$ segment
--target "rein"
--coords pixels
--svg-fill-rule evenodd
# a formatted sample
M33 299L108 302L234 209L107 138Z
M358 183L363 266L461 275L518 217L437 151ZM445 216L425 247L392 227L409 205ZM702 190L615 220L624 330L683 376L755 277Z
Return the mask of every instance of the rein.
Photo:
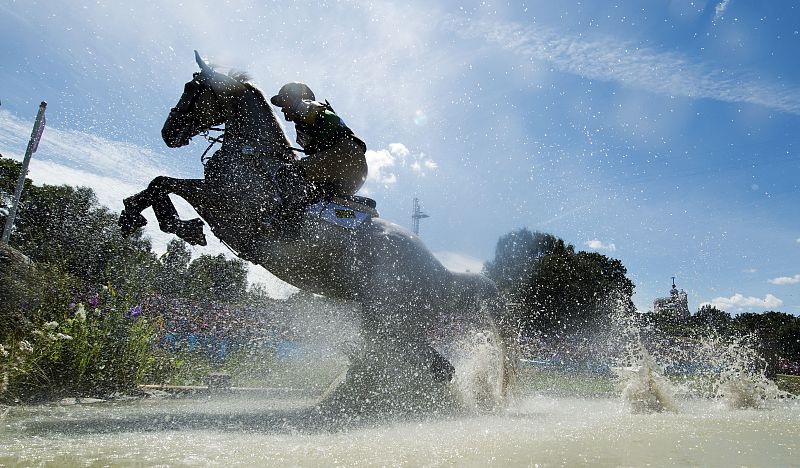
M220 142L224 142L224 136L225 129L212 127L210 127L201 133L203 137L207 139L210 143L206 150L202 154L200 158L202 164L205 166L210 158L205 157L211 149L216 143ZM209 131L219 131L224 132L217 137L210 136Z

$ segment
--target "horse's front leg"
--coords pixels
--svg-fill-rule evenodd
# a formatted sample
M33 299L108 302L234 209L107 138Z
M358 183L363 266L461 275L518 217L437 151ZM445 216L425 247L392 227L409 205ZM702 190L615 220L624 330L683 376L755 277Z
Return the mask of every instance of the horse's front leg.
M148 222L140 213L151 205L162 231L175 234L192 245L206 245L206 240L203 231L203 222L200 218L184 221L179 218L177 211L169 197L169 193L174 193L185 199L194 206L201 203L203 180L199 179L176 179L164 176L160 176L153 179L146 189L124 200L125 208L121 214L119 224L124 234L128 235L140 227L144 226Z

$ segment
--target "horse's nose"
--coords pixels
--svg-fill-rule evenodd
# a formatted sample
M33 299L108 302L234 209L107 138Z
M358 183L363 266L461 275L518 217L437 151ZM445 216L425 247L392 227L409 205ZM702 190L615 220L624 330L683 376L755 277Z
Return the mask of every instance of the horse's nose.
M188 133L185 119L175 111L171 112L164 125L161 132L163 140L168 147L173 148L184 146L189 143Z
M181 132L162 129L162 138L166 145L171 148L175 148L179 147L184 146L189 143L189 139L182 136Z

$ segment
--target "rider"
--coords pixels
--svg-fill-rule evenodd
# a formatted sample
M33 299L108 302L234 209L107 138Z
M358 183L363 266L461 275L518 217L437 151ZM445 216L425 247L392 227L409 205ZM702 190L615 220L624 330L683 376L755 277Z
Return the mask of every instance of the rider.
M350 196L355 194L363 185L367 177L366 144L354 134L334 111L328 102L317 102L312 91L305 83L291 82L281 87L277 95L273 96L270 101L274 105L280 107L287 121L295 123L297 142L307 156L298 161L299 173L290 171L279 171L275 178L279 189L283 194L296 192L298 183L298 176L327 195ZM308 197L300 196L288 196L282 203L281 209L284 218L292 215L307 202Z

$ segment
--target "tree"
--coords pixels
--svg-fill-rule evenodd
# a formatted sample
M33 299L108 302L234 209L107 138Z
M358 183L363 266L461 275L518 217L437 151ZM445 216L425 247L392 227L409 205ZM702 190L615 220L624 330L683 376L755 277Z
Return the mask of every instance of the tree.
M145 289L151 284L156 259L151 250L150 242L142 238L140 233L127 237L122 236L117 225L117 214L99 204L93 191L88 187L54 186L48 185L38 186L26 183L9 243L26 255L34 262L55 265L76 278L87 288L110 283L115 285L132 284ZM21 164L0 157L0 188L4 189L19 176Z
M526 333L553 338L586 334L606 325L611 314L621 309L628 314L634 310L632 299L634 285L626 276L627 271L620 261L597 253L575 252L574 247L549 234L535 233L523 229L504 236L498 243L495 259L487 264L484 272L497 283L499 289L507 299L513 302L520 324Z
M166 251L159 259L159 267L156 276L156 288L160 294L169 297L179 297L186 294L189 280L189 266L191 259L191 255L187 243L180 239L171 239L167 245Z
M800 318L781 312L769 311L761 314L749 313L741 313L733 319L733 327L742 334L752 334L756 337L762 357L767 361L766 374L771 377L778 372L778 363L782 360L787 360L793 362L800 362Z
M697 312L690 318L693 325L722 332L728 330L731 324L731 315L709 304L705 304L699 308Z
M11 159L4 158L0 154L0 229L5 226L6 217L11 206L12 200L16 187L17 180L22 169L22 163ZM26 178L23 187L22 198L24 201L32 185L31 179Z
M247 291L247 267L241 259L228 259L222 254L214 256L204 254L192 261L188 269L188 296L195 300L209 302L235 302L244 299Z
M558 239L551 235L539 232L532 232L525 227L505 235L499 239L496 247L494 260L487 262L484 267L484 273L494 280L500 290L510 295L508 299L514 302L521 301L526 293L523 288L519 288L520 282L527 282L533 273L536 261L540 258L552 252L557 244Z

